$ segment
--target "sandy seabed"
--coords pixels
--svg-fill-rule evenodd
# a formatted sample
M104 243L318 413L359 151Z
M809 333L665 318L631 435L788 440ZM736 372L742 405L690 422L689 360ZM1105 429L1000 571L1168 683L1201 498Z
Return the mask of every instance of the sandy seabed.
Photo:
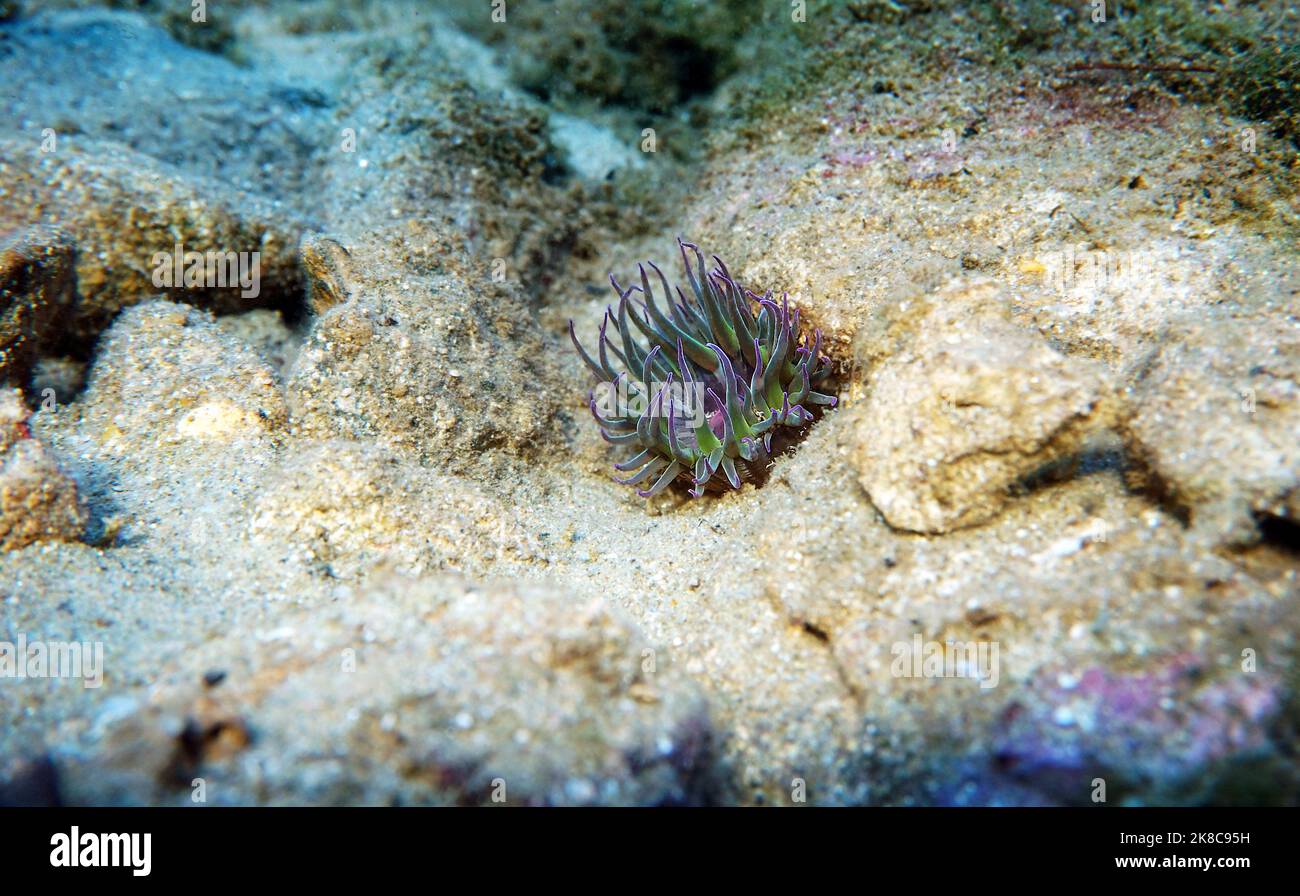
M494 24L484 3L331 2L210 3L212 22L194 23L156 2L128 12L75 2L0 5L0 371L11 387L0 399L0 804L797 804L1294 804L1300 490L1297 149L1283 110L1232 101L1232 58L1133 60L1124 43L1150 20L1099 26L1055 3L811 3L802 22L758 4L630 4L634 22L571 2L527 6ZM694 499L676 488L647 501L611 478L624 452L603 444L586 406L592 379L568 343L568 319L589 346L618 279L651 258L679 283L678 234L719 255L746 287L784 293L826 340L838 402L756 484ZM1232 21L1265 52L1296 23L1286 3L1258 3ZM209 264L187 282L185 251L230 259L232 277L218 283Z

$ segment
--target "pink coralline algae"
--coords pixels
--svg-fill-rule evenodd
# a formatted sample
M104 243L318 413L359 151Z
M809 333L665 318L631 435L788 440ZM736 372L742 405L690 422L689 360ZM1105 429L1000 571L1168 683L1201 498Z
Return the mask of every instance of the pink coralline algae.
M1269 723L1281 710L1277 680L1263 673L1206 669L1202 660L1188 653L1171 657L1143 672L1124 672L1093 665L1079 674L1058 670L1043 674L1040 701L1013 704L1004 711L996 737L995 756L999 770L1040 793L1065 802L1086 802L1093 778L1105 778L1114 793L1122 794L1126 784L1141 782L1155 790L1187 795L1196 789L1200 773L1220 762L1245 754L1270 753Z

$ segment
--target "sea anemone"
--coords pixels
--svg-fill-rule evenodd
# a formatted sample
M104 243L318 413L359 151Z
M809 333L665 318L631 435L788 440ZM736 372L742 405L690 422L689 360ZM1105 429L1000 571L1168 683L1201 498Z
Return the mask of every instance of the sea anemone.
M809 336L800 332L798 310L791 312L787 294L777 303L770 291L762 297L738 285L716 254L714 270L706 274L704 257L697 246L677 239L691 294L670 287L660 268L647 261L662 285L663 304L656 301L645 265L639 265L640 285L623 288L611 273L610 281L618 295L617 309L608 306L600 326L597 360L580 344L570 320L569 331L578 353L600 382L588 395L590 409L606 441L639 449L635 455L614 468L631 476L618 482L635 486L641 497L655 496L676 480L688 485L693 498L726 486L713 475L721 470L732 489L761 478L772 458L817 417L811 408L834 407L837 398L811 390L830 374L830 360L821 354L821 330ZM606 334L611 324L617 329L617 341ZM695 256L695 273L688 252ZM634 331L647 340L642 345Z

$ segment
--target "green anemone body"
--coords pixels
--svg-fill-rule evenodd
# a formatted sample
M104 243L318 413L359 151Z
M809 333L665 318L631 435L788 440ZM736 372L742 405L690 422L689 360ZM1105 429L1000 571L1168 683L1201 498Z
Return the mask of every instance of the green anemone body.
M775 436L799 432L814 420L813 408L835 406L835 397L812 390L830 374L830 360L820 354L822 333L800 334L798 310L791 314L787 296L778 304L769 293L761 297L737 285L721 260L714 255L715 269L706 273L704 257L697 246L678 240L690 293L671 287L660 268L649 262L663 295L657 299L645 264L639 266L640 284L624 288L610 275L619 303L605 310L595 358L580 344L570 320L570 335L579 353L599 382L589 395L589 406L605 440L637 451L615 469L634 474L618 481L636 486L639 494L650 498L678 479L689 483L692 496L728 485L735 488L769 462Z

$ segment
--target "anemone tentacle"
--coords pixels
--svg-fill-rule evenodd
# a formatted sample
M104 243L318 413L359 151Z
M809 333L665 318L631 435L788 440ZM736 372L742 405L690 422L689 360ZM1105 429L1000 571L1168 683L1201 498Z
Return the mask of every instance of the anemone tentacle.
M678 247L689 290L673 285L653 261L638 265L639 285L623 287L611 273L609 280L619 299L601 317L595 358L582 345L570 320L570 337L584 364L620 406L598 408L594 388L588 397L591 412L605 441L634 449L637 453L614 468L631 476L617 481L637 487L637 494L650 498L680 479L697 498L708 488L740 488L744 481L754 481L771 459L774 432L798 433L824 408L835 407L836 397L813 389L829 377L832 363L822 353L822 332L801 333L799 309L791 310L787 294L778 302L770 291L761 296L739 285L718 255L711 256L715 268L706 271L705 255L697 245L678 238ZM662 293L657 297L649 272L653 270Z

